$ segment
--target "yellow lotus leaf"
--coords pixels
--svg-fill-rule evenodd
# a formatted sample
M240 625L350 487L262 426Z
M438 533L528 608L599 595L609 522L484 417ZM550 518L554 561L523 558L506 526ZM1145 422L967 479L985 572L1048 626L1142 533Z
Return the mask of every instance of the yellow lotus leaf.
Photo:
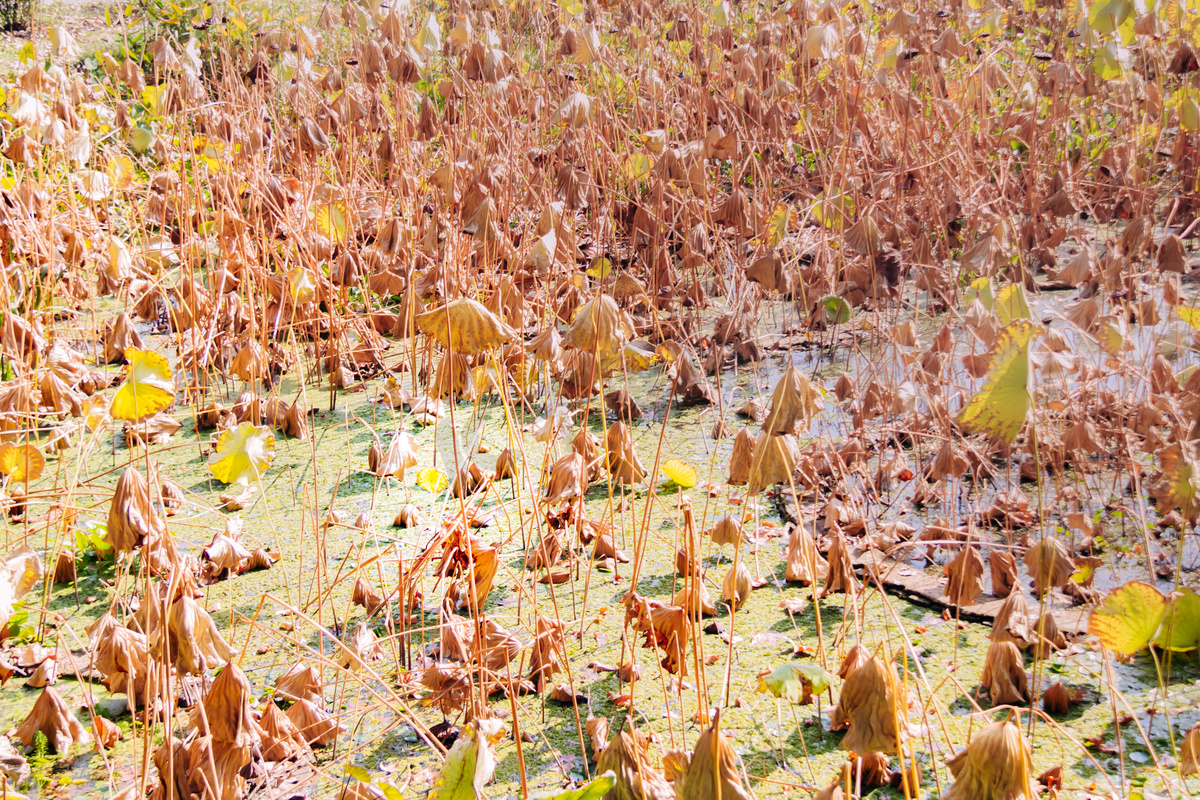
M216 448L209 456L209 468L215 478L227 484L235 482L246 486L252 480L258 481L274 459L274 436L268 427L255 425L244 421L234 429L228 430L221 435Z
M449 480L445 473L435 468L426 468L417 473L417 485L435 494L443 491L449 486Z
M1014 283L1003 287L996 294L993 310L1001 326L1005 326L1018 319L1032 319L1032 314L1023 287L1020 283Z
M124 353L128 363L125 381L114 396L110 409L111 416L117 419L135 422L164 410L174 401L175 388L169 364L165 357L154 352L130 348Z
M517 337L516 332L482 304L470 298L461 298L440 307L415 316L415 322L419 330L437 341L444 347L459 355L478 355Z
M1155 587L1139 582L1129 582L1110 593L1099 607L1089 615L1087 634L1097 636L1105 648L1127 655L1131 655L1147 647L1157 634L1167 606L1167 600Z
M18 445L8 442L0 446L0 473L11 476L14 481L23 482L36 480L43 473L45 465L45 459L43 455L37 448L30 444Z
M683 488L691 488L695 486L697 481L697 473L695 469L680 459L671 458L665 461L662 466L663 474L675 484Z
M1001 441L1011 443L1021 430L1033 401L1031 383L1030 356L1030 344L1037 331L1035 324L1027 320L1016 320L1001 330L994 345L984 385L959 414L958 421L967 431L984 433Z

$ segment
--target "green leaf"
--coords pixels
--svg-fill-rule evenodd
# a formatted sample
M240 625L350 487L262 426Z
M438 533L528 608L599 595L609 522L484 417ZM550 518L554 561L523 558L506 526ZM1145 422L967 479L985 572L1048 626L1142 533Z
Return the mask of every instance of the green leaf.
M788 662L764 676L760 677L759 691L771 694L794 703L800 702L807 696L821 693L829 687L832 677L828 672L814 664L803 664Z
M995 341L984 385L959 414L958 421L967 432L980 432L1007 443L1013 442L1023 426L1032 401L1030 358L1029 354L1030 344L1037 332L1036 326L1028 320L1016 320L1001 330Z
M844 298L834 295L829 295L822 299L821 304L824 309L829 322L832 324L845 324L850 320L852 312L851 306Z
M997 293L993 309L999 321L1001 326L1006 326L1015 320L1022 319L1032 319L1032 314L1022 284L1014 283L1004 287Z
M474 722L471 730L460 737L449 751L427 800L475 800L484 786L490 781L495 769L495 758L488 740L503 733L503 725L499 720L487 719Z
M1128 656L1147 647L1157 634L1167 605L1166 599L1155 587L1139 582L1130 582L1118 588L1107 596L1101 606L1092 612L1088 621L1088 634L1097 636L1105 648Z
M1172 595L1163 614L1160 628L1154 639L1155 644L1165 649L1176 651L1188 651L1200 648L1200 595L1191 589L1185 588Z
M1103 0L1093 5L1090 10L1088 20L1089 27L1100 34L1105 35L1112 33L1120 27L1123 23L1133 12L1133 3L1128 0Z
M971 282L964 295L964 305L969 306L977 297L986 310L992 310L995 300L995 294L993 285L991 279L986 277L981 277Z
M369 773L364 769L356 765L344 765L343 769L346 774L358 781L365 783L371 783L371 778Z
M616 776L614 770L608 770L580 788L532 795L530 800L598 800L611 790L616 782Z

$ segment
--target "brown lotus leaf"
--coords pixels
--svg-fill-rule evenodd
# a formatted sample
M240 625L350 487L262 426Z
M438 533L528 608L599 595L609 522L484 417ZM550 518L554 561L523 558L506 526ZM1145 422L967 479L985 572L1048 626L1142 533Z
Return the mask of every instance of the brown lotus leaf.
M95 716L93 722L91 733L98 745L105 749L110 749L115 746L117 742L123 738L122 732L119 726L105 717Z
M437 341L451 353L461 355L475 355L486 352L516 338L517 334L495 314L478 301L464 297L415 316L414 321L419 330Z
M593 549L593 558L598 559L612 559L621 563L628 563L630 559L625 553L616 547L612 534L610 530L605 530L596 537Z
M741 561L735 566L731 566L727 572L722 584L722 597L735 611L739 608L749 599L752 589L752 581L748 568Z
M113 320L105 325L103 338L105 363L112 364L124 363L126 351L130 348L143 349L142 339L134 327L131 318L125 313L121 313Z
M363 607L369 615L373 615L385 604L385 600L368 580L360 576L356 580L353 588L351 600L352 604Z
M617 354L635 335L634 326L627 313L621 310L614 299L607 295L599 294L579 307L565 332L563 339L566 345L587 353L598 355Z
M1042 697L1043 709L1052 716L1058 716L1067 713L1071 704L1070 693L1062 682L1055 682L1043 692Z
M593 717L589 715L584 725L585 733L588 737L593 751L593 758L598 761L608 742L608 719Z
M647 751L649 742L631 725L627 729L619 731L609 740L597 758L597 773L602 774L611 770L615 775L615 782L611 789L603 796L602 800L676 800L676 791L663 775L652 767ZM601 732L598 725L592 736L598 736Z
M898 680L894 666L873 655L847 673L838 702L831 715L831 725L847 727L848 731L839 746L843 749L857 753L873 753L897 754L904 728L902 719L907 707L903 689Z
M498 457L496 462L493 476L493 480L497 481L517 478L517 471L515 457L510 448L505 448Z
M529 678L538 692L542 692L555 673L561 671L560 655L566 651L563 636L565 625L561 620L554 620L539 614L535 621L534 637L529 654L530 673Z
M858 596L858 584L848 546L843 535L840 531L835 531L827 555L828 564L824 587L820 596L825 597L834 592L843 592L852 596Z
M287 671L275 679L275 696L294 701L303 699L324 709L325 703L325 694L317 667L309 667L300 662L295 662Z
M1029 750L1022 738L1020 729L1009 720L987 724L975 734L967 748L958 752L946 761L955 781L943 795L941 800L1015 800L1022 797L1032 800L1038 795L1031 779L1032 765Z
M1006 598L1018 588L1018 573L1015 559L1008 551L992 548L988 557L992 588L992 594L997 597Z
M682 676L687 674L686 650L688 639L687 614L682 607L664 604L641 596L631 591L622 601L626 608L626 621L633 623L634 629L646 636L645 647L657 647L665 653L661 664L668 672Z
M762 423L762 430L768 434L788 434L799 435L806 434L812 418L822 407L821 395L809 379L791 363L772 392L770 412Z
M339 666L352 672L358 672L364 669L366 662L378 660L385 655L375 633L365 621L360 621L339 656L338 661Z
M258 723L260 729L263 760L270 762L285 761L295 757L308 750L308 744L296 726L272 700L267 700Z
M385 453L378 441L374 442L368 452L368 466L371 472L378 477L391 476L403 481L405 470L416 465L417 461L416 453L417 447L415 438L410 433L396 433L392 438Z
M33 746L35 733L40 732L44 735L55 752L61 754L66 753L72 744L84 744L90 741L90 734L71 712L67 705L52 687L47 686L42 691L26 718L16 730L14 735L27 746Z
M720 518L705 534L711 538L714 544L720 547L732 544L735 548L746 540L740 520L733 515L727 515Z
M960 608L974 604L983 588L982 578L984 571L984 562L975 547L968 545L960 550L959 554L946 566L945 570L949 578L946 589L949 604Z
M871 788L886 786L890 785L891 775L888 757L882 753L869 753L861 755L861 783L864 790Z
M264 570L269 569L281 558L276 554L272 554L262 547L258 547L251 553L249 558L239 566L239 572L243 573L256 570Z
M48 658L37 665L34 671L26 681L25 686L29 688L43 688L43 687L56 684L58 679L58 674L57 661L53 658Z
M643 412L632 395L626 389L618 389L604 395L605 404L608 409L618 420L630 423L639 419L643 416Z
M465 708L470 701L472 689L472 680L462 669L445 667L434 663L422 672L421 685L432 693L423 700L423 705L436 705L443 714L449 714Z
M119 552L129 552L149 541L154 541L168 535L165 523L158 515L152 501L147 482L136 468L131 466L126 468L117 482L108 515L105 537L106 542Z
M517 657L521 648L521 643L516 636L503 628L490 617L477 624L471 651L482 666L494 673L502 673L507 665Z
M803 525L791 525L786 558L785 579L789 581L795 581L810 585L818 580L826 580L829 565L818 550L812 537Z
M317 705L307 699L302 698L297 700L286 713L286 717L297 729L300 735L309 745L318 746L325 746L332 742L343 729L331 715L323 709L323 705Z
M991 637L992 642L1003 641L1011 641L1021 648L1034 640L1029 628L1029 614L1027 601L1023 593L1018 590L1012 592L1005 600L997 611L993 621Z
M411 503L405 503L398 511L392 523L394 527L407 528L412 528L419 527L422 521L422 517L419 507Z
M751 457L747 489L748 494L757 496L765 487L778 483L789 483L799 464L801 455L797 440L791 434L773 435L762 432L757 437Z
M216 668L228 662L235 652L223 639L216 624L205 610L188 594L184 594L172 603L167 615L168 653L176 668L181 674L200 674L209 669Z
M223 800L238 800L244 796L246 780L240 773L253 759L251 748L213 742L211 737L192 734L185 744L174 737L154 752L154 762L159 773L160 785L156 791L158 795L173 800L192 800L200 798L219 798Z
M712 725L700 735L695 747L679 788L679 797L691 800L752 800L753 796L744 786L737 756L727 738L720 730L720 709L714 715Z
M1026 552L1023 560L1033 579L1035 591L1039 596L1046 594L1050 589L1064 586L1075 571L1075 567L1065 543L1053 536L1045 536L1041 541L1034 544Z
M201 556L204 561L211 565L212 571L221 577L237 571L242 563L251 557L251 552L237 540L236 535L241 526L228 524L225 532L215 534L210 544L201 551Z
M605 436L605 449L608 469L613 478L620 483L625 484L639 483L645 480L646 472L634 448L631 432L625 422L619 421L609 426Z
M231 662L223 668L213 681L203 701L203 713L193 715L193 724L205 735L210 735L215 743L242 746L257 745L260 733L251 711L252 689L244 673L236 663Z
M671 604L683 608L693 620L703 616L714 616L718 614L718 610L712 601L703 580L690 580L687 585L679 589L672 598Z
M556 565L562 558L565 552L561 536L552 531L547 531L541 535L536 546L531 548L525 560L524 568L537 571Z
M681 350L671 364L670 371L672 378L671 391L679 396L679 404L690 405L703 403L714 404L719 402L719 395L695 363L693 356L689 351Z
M88 628L90 646L94 655L93 667L104 677L104 684L114 693L127 692L136 706L137 685L144 685L149 656L146 635L119 624L112 614L108 612Z
M437 573L466 577L466 593L461 596L461 602L474 610L483 606L494 582L499 565L499 552L497 548L487 544L481 539L459 528L445 543L442 558L437 568Z
M525 346L527 352L537 360L546 364L554 371L560 371L563 357L562 344L562 338L556 327L550 326L539 331Z
M1200 722L1196 722L1187 732L1184 736L1180 748L1180 774L1184 776L1200 773Z
M545 501L551 505L580 498L584 495L587 486L586 479L587 471L584 459L578 453L570 452L559 459L552 465L544 496Z
M472 495L482 487L486 485L486 479L482 470L476 463L470 463L456 471L451 489L453 497L464 498Z
M735 439L730 459L728 483L737 486L746 485L749 481L751 471L752 459L755 447L755 440L749 429L741 429Z
M76 559L74 551L69 549L63 549L57 554L53 576L53 580L55 584L68 583L73 583L76 579L77 575L76 566Z
M981 688L986 691L993 706L1010 704L1022 705L1028 702L1028 679L1024 667L1023 657L1016 645L1008 641L994 641L989 645L980 682Z
M1048 612L1044 612L1030 629L1033 640L1033 651L1041 658L1045 659L1058 650L1066 648L1067 642L1065 635L1061 632L1053 615Z

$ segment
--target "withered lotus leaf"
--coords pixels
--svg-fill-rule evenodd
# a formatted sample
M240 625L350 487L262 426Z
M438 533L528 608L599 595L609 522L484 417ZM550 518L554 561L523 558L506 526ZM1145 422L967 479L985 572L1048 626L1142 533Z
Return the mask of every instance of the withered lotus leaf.
M1055 716L1064 714L1068 711L1071 704L1070 694L1062 682L1056 682L1045 690L1042 696L1042 706L1047 713Z
M639 459L633 444L632 434L625 422L619 421L609 426L605 436L606 463L610 473L615 480L623 484L639 483L645 480L646 471Z
M357 672L364 669L366 662L378 660L383 657L384 653L376 635L367 623L360 620L345 647L341 652L338 660L339 666L352 672Z
M351 600L352 604L363 607L369 615L373 615L385 602L383 597L368 580L360 576L356 580L353 588Z
M306 699L318 706L324 707L323 685L320 674L316 667L297 662L275 680L276 696L287 700L294 701Z
M6 625L14 613L14 603L21 599L36 585L42 582L43 574L43 565L40 557L28 545L20 545L7 555L0 564L0 626Z
M997 597L1006 598L1018 587L1018 574L1015 560L1010 552L993 547L989 554L988 559L992 585L992 594Z
M607 743L598 757L597 771L601 773L611 770L616 774L616 782L601 800L676 800L676 791L663 775L653 768L647 753L648 742L637 730L632 728L618 731Z
M205 721L207 725L206 734L211 735L215 743L247 746L258 743L260 732L251 711L252 690L247 677L236 663L230 662L214 679L203 701L203 715L197 715L198 719Z
M770 411L762 424L762 430L768 434L788 434L801 435L806 433L813 416L822 408L821 395L811 381L792 364L787 369L773 391Z
M1033 579L1035 590L1040 597L1053 588L1064 586L1075 571L1075 567L1065 543L1059 538L1052 536L1046 536L1027 550L1023 559Z
M620 563L628 563L630 559L623 551L616 547L611 530L605 530L597 535L593 549L593 557L597 559L612 559Z
M819 552L813 539L804 525L793 525L791 529L786 557L785 576L786 580L810 584L826 578L829 566L826 560Z
M858 585L851 556L844 536L839 529L833 534L827 556L828 561L825 582L821 595L822 598L836 592L842 592L855 597L858 592Z
M1008 720L987 725L977 732L968 747L946 760L955 781L942 796L942 800L1016 800L1023 797L1032 800L1038 796L1031 779L1032 765L1030 753L1018 727Z
M946 567L946 572L949 578L945 592L951 605L960 607L973 605L983 589L982 577L984 572L984 563L982 558L973 546L967 545L961 549L959 553Z
M208 669L219 667L229 661L235 651L226 643L212 618L189 594L184 594L174 601L169 609L167 621L169 656L177 670L184 674L201 674Z
M985 659L984 669L980 681L980 686L987 692L993 705L1021 705L1028 702L1028 680L1020 650L1011 641L994 641L989 646Z
M331 715L323 709L323 705L317 705L307 699L302 698L297 700L286 713L287 719L294 725L301 735L310 745L319 746L325 746L332 742L343 729Z
M125 469L117 483L109 510L105 535L106 541L119 552L129 552L146 542L159 539L167 534L166 524L158 514L152 502L148 485L145 479L135 467L130 466Z
M1011 593L1000 606L993 620L991 638L992 642L1003 641L1012 641L1019 647L1024 647L1033 640L1029 627L1029 613L1027 601L1023 593L1018 590Z
M707 533L715 545L721 547L728 545L739 546L745 539L741 522L735 516L727 515L720 518Z
M1186 733L1180 748L1180 774L1184 776L1200 773L1200 722L1196 722Z
M285 761L300 754L308 749L308 743L301 735L299 730L295 725L279 708L273 700L268 700L265 706L258 724L261 731L261 740L263 759L267 761Z
M585 352L597 355L617 354L634 335L634 327L627 313L621 310L614 298L604 294L599 294L578 308L563 337L565 344Z
M848 730L840 745L842 749L858 753L873 753L897 754L904 728L902 720L907 708L903 689L899 682L894 666L873 655L847 673L838 703L831 715L831 723L836 726L848 726Z
M696 578L689 580L687 585L679 589L672 598L672 605L681 607L686 610L690 618L696 619L702 616L714 616L718 614L718 609L712 601L703 580Z
M586 490L586 465L582 456L572 451L560 458L552 465L544 496L545 501L552 505L582 497Z
M457 355L477 355L496 348L516 338L516 332L480 302L464 297L415 316L415 323L419 330L437 341L450 352Z
M720 730L720 712L718 708L711 726L703 732L697 741L679 791L678 796L682 800L752 800L753 796L743 785L737 757L727 738Z
M473 654L484 667L495 673L501 673L509 663L515 660L521 649L521 642L516 636L503 628L490 617L475 626L475 636L472 646Z
M752 581L749 571L744 562L740 562L735 566L731 566L727 572L722 584L722 597L735 611L739 608L749 599L752 589Z
M730 458L728 484L737 486L746 485L750 479L752 459L755 447L755 440L749 429L745 428L737 433Z
M688 638L687 614L682 607L664 604L641 596L631 591L622 601L626 608L625 620L632 622L634 629L646 636L646 647L657 647L664 651L662 666L670 673L685 676L687 672L686 650Z
M397 513L393 521L393 526L403 528L413 528L421 526L422 518L419 507L411 503L405 503Z
M529 678L538 692L542 692L554 674L562 669L559 654L565 652L563 636L565 625L561 620L553 620L543 615L538 615L535 621L534 637L529 656L530 674Z
M799 445L795 437L790 434L773 435L763 432L758 435L750 459L747 490L750 495L757 495L768 486L778 483L788 483L797 469L801 455Z
M75 717L54 688L47 686L42 691L26 718L16 730L15 736L27 746L33 746L35 733L41 732L58 754L66 753L72 744L84 744L90 741L90 735L83 725Z

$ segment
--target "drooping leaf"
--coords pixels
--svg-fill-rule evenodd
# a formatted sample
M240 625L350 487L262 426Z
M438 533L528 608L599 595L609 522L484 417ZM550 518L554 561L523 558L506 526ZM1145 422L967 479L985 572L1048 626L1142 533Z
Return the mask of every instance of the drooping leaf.
M1179 442L1161 451L1160 458L1161 476L1150 488L1156 502L1156 507L1159 514L1166 514L1177 508L1184 518L1190 520L1200 513L1200 467L1197 463L1195 449Z
M1027 320L1016 320L1001 330L994 343L990 363L984 385L959 414L958 421L967 431L984 433L1007 444L1013 442L1022 428L1033 399L1032 395L1030 361L1030 344L1037 331L1035 324Z
M1097 636L1105 648L1126 655L1135 653L1145 648L1156 638L1167 604L1166 598L1154 587L1140 582L1130 582L1116 589L1105 598L1101 606L1090 614L1088 622L1088 633Z
M850 305L844 298L834 295L829 295L822 299L821 304L825 312L828 321L832 324L844 324L850 321L852 310Z
M760 678L759 692L766 692L796 704L808 696L819 694L828 688L833 677L825 670L814 664L789 662L784 664Z
M583 786L576 789L569 789L557 792L550 792L531 795L530 800L599 800L612 789L616 782L616 773L612 770L608 770Z
M1172 594L1163 613L1159 630L1154 639L1154 644L1165 649L1176 651L1188 651L1200 648L1200 596L1190 588L1184 588Z
M128 363L125 381L114 396L110 409L111 416L117 419L136 422L165 409L174 401L175 388L169 364L165 357L155 352L130 348L124 353Z
M221 436L215 449L209 456L209 468L214 477L226 484L233 483L248 485L252 479L256 482L269 467L274 457L275 437L269 428L256 426L248 422L243 422L233 429L225 431Z
M663 474L673 483L683 488L691 488L695 486L697 481L697 473L695 469L680 459L672 458L665 461L662 465Z
M477 355L514 339L518 335L494 313L476 300L469 298L461 298L445 305L415 316L415 321L418 329L458 355Z
M503 732L503 725L498 719L484 719L473 722L470 729L456 741L449 751L427 800L476 800L484 786L491 780L496 764L490 741Z
M435 468L429 467L418 472L416 481L418 486L432 493L436 494L445 490L449 485L449 481L447 475L443 472Z
M45 465L45 459L42 453L34 446L30 444L19 445L9 442L0 445L0 473L8 475L15 481L21 483L36 480L43 473Z
M975 299L979 299L983 306L988 310L992 310L995 300L995 292L991 279L986 277L981 277L971 282L964 294L964 305L969 306Z
M1032 314L1023 287L1020 283L1013 283L1001 288L996 296L993 309L1001 326L1006 326L1016 320L1028 320L1032 318Z

